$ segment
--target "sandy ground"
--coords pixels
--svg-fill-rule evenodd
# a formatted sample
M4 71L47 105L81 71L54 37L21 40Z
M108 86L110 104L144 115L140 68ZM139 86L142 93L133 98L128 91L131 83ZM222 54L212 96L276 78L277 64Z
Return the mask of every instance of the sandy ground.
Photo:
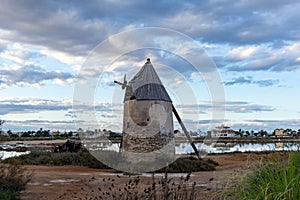
M126 183L131 179L138 177L136 176L130 177L127 175L113 173L112 170L105 170L93 169L85 167L71 166L53 167L55 166L25 166L29 170L34 174L32 179L27 185L25 190L21 192L21 199L31 200L40 199L38 200L49 199L100 199L100 195L104 199L110 199L102 195L102 191L109 192L109 188L112 183L114 192L116 195L119 188L124 188ZM263 154L250 154L239 153L237 154L217 155L207 156L220 164L215 171L203 172L193 172L189 181L196 182L197 195L197 199L212 199L216 193L221 191L229 178L233 176L233 174L247 169L247 167L260 159L263 159L267 156ZM152 178L150 174L140 174L141 182L145 185L151 185ZM169 178L176 182L182 174L169 174ZM161 179L162 174L157 174L157 179ZM141 187L139 190L143 190Z

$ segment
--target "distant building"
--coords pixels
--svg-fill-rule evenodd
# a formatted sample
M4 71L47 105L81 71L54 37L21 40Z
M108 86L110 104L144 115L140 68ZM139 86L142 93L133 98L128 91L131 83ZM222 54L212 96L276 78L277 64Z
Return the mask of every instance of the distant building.
M285 134L284 129L280 128L281 129L278 128L274 130L274 135L277 136L285 136L288 134Z
M229 126L225 126L223 123L221 126L216 127L216 128L209 131L207 132L213 137L237 137L237 135L236 135L234 130L230 129L230 127Z
M60 132L58 131L52 131L51 135L54 136L59 136L60 134Z

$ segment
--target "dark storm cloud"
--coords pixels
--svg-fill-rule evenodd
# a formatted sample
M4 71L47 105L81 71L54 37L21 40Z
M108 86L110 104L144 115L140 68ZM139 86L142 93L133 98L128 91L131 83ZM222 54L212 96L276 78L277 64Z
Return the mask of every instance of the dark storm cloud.
M11 86L15 85L22 86L22 84L43 84L44 81L53 80L60 80L63 82L74 77L73 75L69 73L52 71L47 71L42 68L39 66L32 64L28 64L16 69L10 68L8 68L0 69L0 86L4 84L7 86Z
M258 85L260 87L267 87L272 86L279 83L279 80L260 80L256 81L252 79L254 78L250 76L246 76L244 77L238 77L230 81L224 82L225 86L240 85L247 84L251 84Z
M0 25L2 29L11 32L3 39L13 41L17 40L23 42L46 46L54 50L58 50L70 53L74 55L87 55L86 51L91 49L97 44L111 34L116 33L128 27L135 27L152 26L165 27L177 30L187 34L195 38L202 38L203 41L225 43L246 44L261 43L282 40L292 40L299 39L299 11L300 4L296 1L247 1L243 0L237 1L202 1L198 2L190 1L185 2L179 1L161 1L157 3L142 1L88 1L83 3L80 1L43 1L31 0L22 2L11 0L1 1L0 13Z
M150 27L152 22L164 17L174 14L181 6L177 5L178 9L174 7L175 4L170 1L165 1L158 3L149 3L138 1L124 2L102 1L90 1L83 3L80 1L52 1L42 2L33 0L24 2L12 1L4 1L1 2L0 13L0 27L5 30L11 31L4 39L13 41L17 39L17 41L45 46L49 47L52 49L70 53L73 55L87 55L87 51L92 49L100 42L111 34L116 33L131 25L135 26L149 22ZM172 9L169 8L172 4Z
M280 1L241 1L209 1L198 3L194 3L190 2L190 7L186 10L178 13L170 19L168 19L166 24L169 28L174 27L180 28L178 30L183 31L195 37L199 37L206 41L224 42L249 44L254 43L262 43L271 41L284 39L288 40L299 39L299 36L295 35L299 28L297 19L299 15L297 9L299 7L299 3L295 1L290 1L286 2Z
M71 53L74 55L86 55L86 50L91 48L103 39L103 36L108 34L110 28L110 23L105 24L100 20L96 18L86 20L81 18L78 14L80 7L74 8L68 6L68 2L48 1L47 2L33 1L20 2L16 1L2 1L0 9L0 25L2 29L10 31L12 32L3 39L14 41L15 40L22 42L45 46L51 49Z

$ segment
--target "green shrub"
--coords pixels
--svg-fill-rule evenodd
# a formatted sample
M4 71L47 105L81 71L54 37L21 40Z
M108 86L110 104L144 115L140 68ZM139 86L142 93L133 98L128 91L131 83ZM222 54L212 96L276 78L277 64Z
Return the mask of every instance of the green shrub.
M226 191L222 195L224 199L262 199L266 200L283 199L289 200L300 199L300 154L298 150L294 152L285 152L283 156L279 154L275 154L275 157L271 159L271 161L261 163L250 171L249 173L235 177L236 179L231 181Z
M3 200L10 200L19 199L19 195L18 191L9 189L7 190L0 190L0 199Z
M8 200L19 199L19 191L20 191L24 189L26 184L28 183L31 178L31 174L27 172L26 171L25 169L17 165L14 165L0 164L0 199L3 200Z

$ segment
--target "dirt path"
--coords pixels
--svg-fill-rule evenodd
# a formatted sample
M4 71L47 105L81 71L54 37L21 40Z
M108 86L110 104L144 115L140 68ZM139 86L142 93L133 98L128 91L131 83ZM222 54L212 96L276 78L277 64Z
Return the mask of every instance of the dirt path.
M33 178L27 185L26 190L21 192L21 199L27 200L60 199L94 199L102 195L103 189L108 191L110 184L114 184L113 190L118 191L118 189L123 188L130 178L121 174L112 173L112 170L105 170L93 169L85 167L69 166L56 167L48 166L26 166L29 170L33 172ZM222 188L230 176L237 171L246 170L250 163L264 157L265 155L250 154L238 153L240 154L217 155L207 157L216 161L220 164L215 171L203 172L193 172L190 180L197 183L196 187L198 194L197 199L211 199L215 193L222 189ZM152 178L150 174L144 174L140 175L142 183L150 185ZM169 174L169 177L176 181L183 174ZM157 174L158 178L162 175ZM115 182L111 182L113 178ZM132 180L135 177L131 177Z

